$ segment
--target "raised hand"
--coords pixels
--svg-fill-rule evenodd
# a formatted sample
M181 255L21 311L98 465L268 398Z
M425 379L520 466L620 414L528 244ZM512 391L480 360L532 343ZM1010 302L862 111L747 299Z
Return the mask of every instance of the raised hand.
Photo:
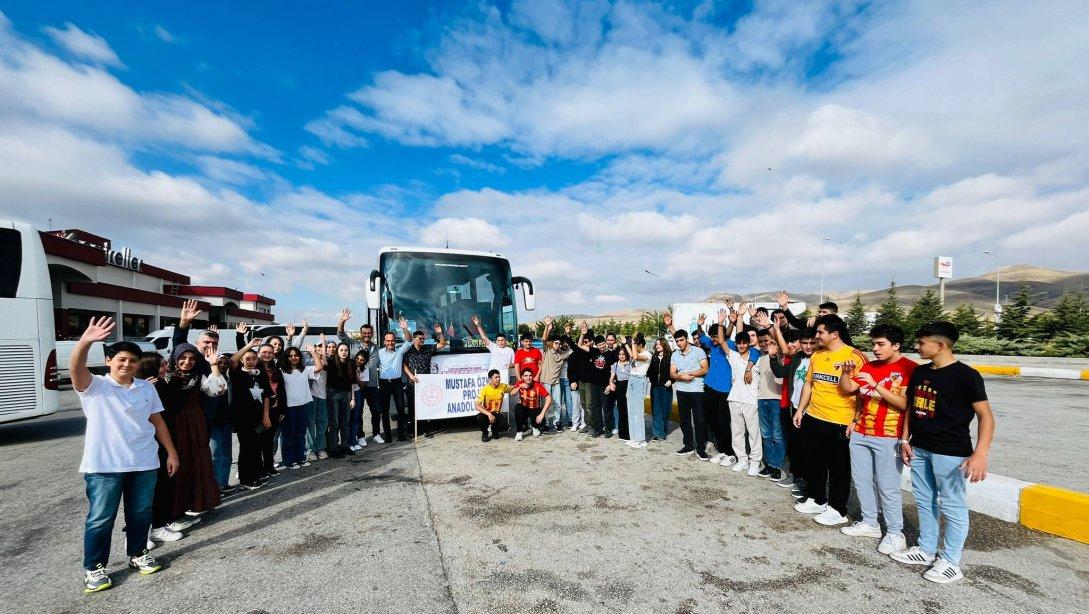
M304 349L307 353L314 354L316 351L316 347L312 344L306 344L304 348Z
M552 316L548 316L543 319L543 324L547 327L551 327L554 321L554 320Z
M749 305L748 307L748 311L750 318L750 319L756 316L756 309L755 305Z
M244 335L248 332L249 326L245 323L239 323L235 329L237 333Z
M572 328L570 324L565 324L564 326L564 330L565 334L570 335L571 330Z
M109 317L96 318L92 317L90 320L87 328L81 336L80 341L85 341L91 343L105 340L109 338L116 325L113 319Z
M471 321L474 326L479 328L480 326L480 320L478 316L474 315L472 316L471 317Z
M294 337L296 332L296 328L293 322L292 324L285 325L285 332L288 337Z
M704 325L706 319L706 315L704 313L700 313L697 317L697 325L702 326Z
M352 316L350 308L344 308L339 315L339 323L346 323Z
M212 324L206 329L209 331L218 333L219 329L218 330L218 325L214 324Z
M403 330L407 330L408 328L408 322L406 318L402 316L402 317L399 318L398 323L399 327Z
M184 324L186 328L201 312L198 306L198 302L193 299L188 299L183 304L180 314L180 324Z
M436 335L442 336L443 332L443 326L440 324L434 324L433 329Z
M732 311L734 308L734 304L733 299L729 297L725 297L724 300L725 305L726 305L728 310Z
M771 358L779 354L779 349L777 343L773 342L768 344L768 354Z
M673 318L671 313L667 312L662 315L664 325L668 328L673 325Z
M324 352L324 350L326 345L326 338L324 333L319 334L319 343Z
M788 293L784 291L780 291L775 296L776 300L782 309L786 310L788 306L789 302L789 297Z
M734 324L736 324L739 316L738 312L730 310L728 317L730 322Z
M854 360L849 360L844 362L842 366L842 376L850 377L852 373L856 370L857 366Z
M771 324L769 316L767 314L759 313L756 316L757 323L755 324L759 328L770 328Z
M203 355L210 365L214 367L217 366L218 357L217 350L210 346L203 350Z
M586 333L589 329L588 324L584 321L580 323L580 330L582 333Z

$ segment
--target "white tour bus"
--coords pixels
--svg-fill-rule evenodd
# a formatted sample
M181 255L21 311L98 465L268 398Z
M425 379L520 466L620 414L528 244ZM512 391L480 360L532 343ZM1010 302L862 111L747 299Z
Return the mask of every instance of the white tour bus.
M0 423L37 417L57 412L59 401L57 377L52 291L46 256L38 231L29 225L0 220Z

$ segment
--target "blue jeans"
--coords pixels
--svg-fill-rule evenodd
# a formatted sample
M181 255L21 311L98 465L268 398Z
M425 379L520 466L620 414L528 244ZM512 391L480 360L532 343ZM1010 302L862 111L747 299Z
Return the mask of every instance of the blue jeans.
M763 445L763 455L765 465L779 469L783 467L786 449L780 416L780 399L758 399L757 404L759 423Z
M652 435L664 441L667 436L669 416L672 408L673 392L672 387L656 385L651 387L652 425Z
M911 466L912 485L919 516L919 548L926 553L939 556L954 565L959 566L964 543L969 532L969 515L966 500L966 478L960 466L966 458L936 454L914 446L914 456ZM940 553L938 547L941 514L945 516L946 524L945 537Z
M316 454L320 451L326 451L326 432L328 429L328 417L325 398L314 397L313 419L308 423L307 440L307 446L312 453Z
M92 570L99 564L108 565L112 533L119 506L123 497L125 510L125 528L127 547L127 555L131 557L140 555L145 549L152 522L152 506L157 475L157 469L142 471L111 473L84 473L89 508L85 524L83 567Z
M328 390L326 404L329 425L327 433L326 444L327 451L333 452L348 446L349 418L350 411L349 402L351 395L351 391Z
M645 400L647 391L648 381L645 376L629 376L627 391L628 426L630 442L646 442L645 419Z
M209 425L208 428L210 449L211 449L213 471L216 481L220 488L227 488L229 484L230 471L232 463L233 433L231 423L220 425Z
M570 382L568 378L560 378L558 382L560 386L559 392L560 394L559 399L554 399L554 403L562 400L562 407L559 414L559 422L568 426L571 422L571 402L572 392L570 388Z
M550 424L558 428L570 421L570 417L569 402L566 394L570 392L569 385L565 385L561 380L556 383L547 385L548 392L553 401L548 415L546 415L546 421Z
M313 401L302 405L288 407L285 420L281 430L282 436L282 445L281 452L282 464L286 466L304 462L306 454L306 440L309 418L313 411Z
M362 414L364 403L364 393L362 388L353 392L354 407L351 410L349 421L349 428L348 445L353 446L358 445L358 435L362 425Z

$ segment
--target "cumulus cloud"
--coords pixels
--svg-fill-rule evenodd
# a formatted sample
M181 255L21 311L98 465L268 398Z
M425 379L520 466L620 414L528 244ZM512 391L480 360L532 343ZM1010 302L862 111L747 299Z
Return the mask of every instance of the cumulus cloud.
M124 67L117 55L103 38L93 33L86 32L69 22L65 24L63 29L49 26L42 29L56 43L64 48L75 57L97 64L116 67Z
M419 233L420 240L427 245L448 245L454 248L469 248L487 251L506 246L510 244L510 240L499 227L483 219L474 217L465 218L441 218L422 228Z

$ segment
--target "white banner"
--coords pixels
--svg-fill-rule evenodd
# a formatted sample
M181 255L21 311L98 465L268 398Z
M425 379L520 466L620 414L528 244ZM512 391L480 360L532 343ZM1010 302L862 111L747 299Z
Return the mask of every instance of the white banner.
M439 354L432 357L432 374L417 375L419 382L415 387L415 397L416 417L420 420L429 420L473 416L476 412L475 403L480 391L488 382L487 373L490 362L490 355L484 352L464 354Z

